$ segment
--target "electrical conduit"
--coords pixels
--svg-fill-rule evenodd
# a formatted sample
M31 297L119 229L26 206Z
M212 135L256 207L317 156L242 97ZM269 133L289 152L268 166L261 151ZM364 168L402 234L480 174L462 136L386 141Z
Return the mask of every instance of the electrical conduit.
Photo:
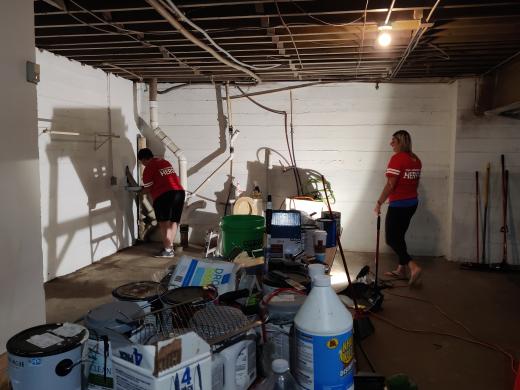
M204 50L211 54L214 58L226 65L238 70L249 75L258 82L262 82L261 81L260 77L250 70L244 67L232 62L228 60L223 57L213 49L197 38L193 34L183 27L181 23L161 4L156 0L145 0L176 29L186 38L199 47Z

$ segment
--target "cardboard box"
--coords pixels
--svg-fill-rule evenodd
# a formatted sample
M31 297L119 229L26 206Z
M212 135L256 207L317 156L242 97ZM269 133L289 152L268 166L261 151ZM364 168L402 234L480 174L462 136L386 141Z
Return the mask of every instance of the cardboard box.
M191 286L200 286L213 285L218 289L219 295L229 291L235 291L236 270L239 267L234 264L229 262L206 260L202 260L186 256L182 256L170 280L169 288L173 288Z
M159 342L155 345L129 344L125 346L114 348L113 359L113 371L115 382L114 389L119 390L210 390L212 381L211 372L211 357L210 346L194 332L190 332L181 336Z

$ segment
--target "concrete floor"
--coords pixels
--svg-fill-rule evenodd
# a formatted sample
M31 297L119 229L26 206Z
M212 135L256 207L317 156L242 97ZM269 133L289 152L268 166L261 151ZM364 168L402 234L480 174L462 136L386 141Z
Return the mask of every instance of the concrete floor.
M448 262L440 258L422 258L418 260L424 271L422 288L397 287L386 291L383 309L379 314L403 327L447 332L466 337L470 337L462 327L449 320L430 304L395 296L389 294L401 294L429 300L437 304L452 318L462 322L479 339L499 345L519 359L520 355L520 275L509 275L461 271L457 264ZM406 332L373 317L372 321L377 331L362 343L377 371L387 376L397 373L407 373L418 385L421 390L457 389L488 390L512 390L514 380L509 359L500 353L481 346L467 343L451 337ZM149 280L159 280L167 267L175 261L150 257L158 248L153 245L142 245L125 250L70 275L53 280L45 285L48 322L71 321L78 319L91 308L111 300L112 289L130 281ZM372 263L373 254L348 252L347 260L354 276L363 265ZM395 258L390 255L381 255L381 272L395 268ZM358 369L368 371L368 366L363 357L358 355ZM333 272L341 272L341 264L338 256ZM195 256L201 252L194 248L186 253Z

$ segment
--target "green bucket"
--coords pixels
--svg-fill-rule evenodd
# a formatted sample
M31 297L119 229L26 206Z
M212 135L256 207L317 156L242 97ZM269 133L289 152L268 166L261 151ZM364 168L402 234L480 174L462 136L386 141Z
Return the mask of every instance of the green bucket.
M230 215L224 217L220 223L222 234L222 255L227 258L236 247L246 251L250 251L263 248L263 237L265 229L265 221L264 217L253 215Z

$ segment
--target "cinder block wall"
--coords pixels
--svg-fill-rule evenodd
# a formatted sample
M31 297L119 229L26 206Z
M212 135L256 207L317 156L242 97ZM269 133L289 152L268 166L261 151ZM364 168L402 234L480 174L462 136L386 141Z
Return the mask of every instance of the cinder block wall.
M500 230L502 226L502 189L500 155L505 154L506 167L509 171L508 244L508 260L516 264L520 264L518 241L520 229L520 212L518 200L520 196L520 121L498 116L478 116L474 115L475 79L458 80L458 96L456 116L456 135L454 168L451 258L457 260L476 261L475 171L479 171L480 187L482 200L480 206L480 226L482 230L484 207L484 188L486 164L491 163L490 189L488 217L486 258L494 263L502 260L503 239ZM482 235L480 235L480 246L482 254Z
M447 208L453 126L453 114L455 86L446 84L381 84L377 90L374 84L351 83L322 85L293 90L293 104L294 144L297 163L304 179L311 170L323 174L331 181L336 199L333 209L342 212L343 242L346 249L357 251L372 251L375 247L375 216L372 210L385 181L384 170L392 152L389 144L392 133L399 129L406 129L411 132L415 150L422 160L424 168L420 188L421 204L408 235L411 252L418 255L442 255L447 253L448 213ZM221 86L201 85L182 88L159 96L159 125L185 152L189 162L189 189L193 190L229 155L226 122L226 104L220 98L226 94ZM274 195L274 207L279 206L284 197L296 194L294 179L290 171L286 172L288 156L282 115L267 112L246 99L232 99L233 126L241 132L236 141L232 172L242 188L249 192L256 180L265 196L268 191ZM192 227L192 240L201 241L205 230L217 226L225 207L208 200L206 207L195 212L189 222ZM213 178L201 193L206 198L224 203L228 195L230 170L228 166ZM259 102L274 109L288 111L290 120L290 97L288 91L253 97ZM275 83L245 89L250 92L283 87L290 84ZM156 152L175 162L175 157L157 144L151 143ZM141 116L146 119L148 115L147 94L143 90ZM266 165L266 148L272 149ZM237 89L230 87L231 94L238 94Z
M23 329L45 322L44 292L42 282L42 257L40 227L40 191L38 169L38 152L36 120L36 86L26 81L26 61L35 62L34 47L34 26L33 3L25 1L3 2L0 17L0 45L4 53L0 65L0 110L2 142L2 155L0 159L0 180L2 184L2 201L0 205L0 252L0 356L5 350L5 345L9 338ZM0 377L4 373L2 369L6 364L0 363Z
M70 273L132 244L136 234L136 215L132 197L123 189L126 184L125 167L135 170L136 139L138 132L135 114L134 87L132 82L50 53L37 51L37 60L41 67L41 81L37 86L38 96L39 163L41 183L41 219L43 242L43 259L45 280ZM79 132L79 136L44 133L44 128L52 131ZM95 134L106 134L110 132L119 137L110 139ZM111 176L116 178L116 183L111 183Z

